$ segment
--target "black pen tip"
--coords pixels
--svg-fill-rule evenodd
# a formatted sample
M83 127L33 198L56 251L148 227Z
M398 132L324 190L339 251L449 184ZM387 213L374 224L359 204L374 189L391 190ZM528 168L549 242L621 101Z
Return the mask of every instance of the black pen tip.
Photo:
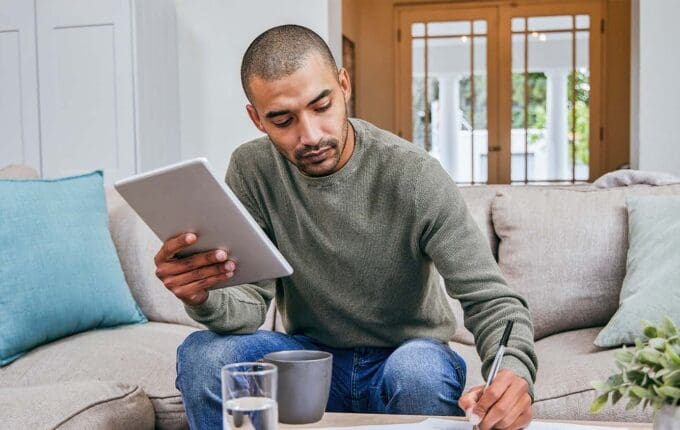
M501 341L501 345L505 347L506 347L511 333L514 322L511 320L509 320L506 325Z

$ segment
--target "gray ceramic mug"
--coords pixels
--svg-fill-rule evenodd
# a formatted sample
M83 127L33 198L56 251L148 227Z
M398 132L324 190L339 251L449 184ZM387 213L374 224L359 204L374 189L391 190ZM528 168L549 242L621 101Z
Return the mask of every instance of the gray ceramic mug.
M292 350L269 353L261 360L273 364L278 367L278 392L277 399L278 403L279 421L288 424L303 424L317 422L323 417L329 396L332 373L332 354L323 351L301 350Z

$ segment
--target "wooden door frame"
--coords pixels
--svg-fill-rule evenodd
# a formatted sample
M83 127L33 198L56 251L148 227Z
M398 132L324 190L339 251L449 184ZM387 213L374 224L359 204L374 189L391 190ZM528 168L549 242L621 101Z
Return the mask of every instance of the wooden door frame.
M512 95L511 74L512 46L511 20L512 16L544 16L574 14L589 14L591 18L589 44L589 63L591 87L599 90L590 92L589 107L589 182L604 173L604 90L603 79L605 68L604 38L600 27L605 14L606 2L602 0L498 0L485 2L395 4L393 25L396 36L394 40L395 64L395 100L394 119L398 134L408 140L412 140L411 44L401 42L411 40L405 33L410 27L409 23L428 21L425 17L437 12L440 21L475 19L487 19L487 108L488 140L488 183L510 184L511 176L511 135L512 115L511 111ZM476 18L482 15L480 11L493 18Z

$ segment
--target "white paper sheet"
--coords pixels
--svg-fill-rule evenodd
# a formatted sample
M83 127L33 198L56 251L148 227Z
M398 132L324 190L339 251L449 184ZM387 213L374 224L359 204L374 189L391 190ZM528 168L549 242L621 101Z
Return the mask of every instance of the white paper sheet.
M350 428L357 430L472 430L472 425L466 422L460 421L454 421L434 418L430 418L421 422L405 424L394 424L376 425L354 426ZM611 430L611 427L605 427L559 423L532 422L526 430ZM349 427L328 427L319 430L347 430ZM628 430L623 427L616 430Z

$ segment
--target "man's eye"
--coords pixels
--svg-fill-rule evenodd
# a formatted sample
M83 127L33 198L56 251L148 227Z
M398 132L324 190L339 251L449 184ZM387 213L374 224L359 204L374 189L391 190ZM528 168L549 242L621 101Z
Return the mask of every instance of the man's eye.
M274 124L276 127L283 128L287 126L292 122L292 118L288 118L286 121L280 122L274 122Z
M318 112L325 112L327 110L331 107L331 103L329 103L325 105L315 109Z

